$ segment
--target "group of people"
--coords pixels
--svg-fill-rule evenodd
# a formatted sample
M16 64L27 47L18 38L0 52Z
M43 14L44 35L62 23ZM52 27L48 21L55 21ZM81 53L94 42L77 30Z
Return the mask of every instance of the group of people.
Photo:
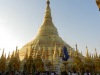
M5 72L1 71L3 72L0 72L0 75L58 75L54 72L50 72L48 71L42 72L40 72L28 73L24 71L22 72L17 71Z
M57 75L56 72L52 72L46 71L41 73L41 72L30 73L24 72L26 71L20 72L16 71L13 71L9 72L1 72L0 75ZM89 72L87 69L84 73L84 70L83 72L79 72L78 70L78 72L74 71L73 72L69 71L67 72L65 71L61 72L61 75L100 75L100 73L94 73L94 74Z
M100 75L100 73L90 73L87 69L86 71L78 72L80 71L75 71L71 72L71 71L66 72L66 71L61 72L61 75Z

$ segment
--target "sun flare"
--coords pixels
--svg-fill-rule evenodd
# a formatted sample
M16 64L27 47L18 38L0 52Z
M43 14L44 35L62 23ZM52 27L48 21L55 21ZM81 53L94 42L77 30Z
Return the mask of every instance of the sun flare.
M17 42L16 38L14 38L12 34L8 31L6 27L2 26L3 24L1 26L1 22L0 25L0 56L2 53L4 47L5 51L5 54L6 52L8 56L8 53L13 51L15 49Z

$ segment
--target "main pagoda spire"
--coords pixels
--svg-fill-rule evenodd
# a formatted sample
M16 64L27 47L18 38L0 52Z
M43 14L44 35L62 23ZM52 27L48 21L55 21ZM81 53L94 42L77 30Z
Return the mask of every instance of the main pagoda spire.
M54 35L58 36L58 32L56 27L54 25L52 19L50 5L50 1L48 0L46 2L46 8L43 22L39 30L38 35L38 36L43 35Z
M51 10L49 4L50 6L50 2L51 1L47 0L46 4L47 3L45 14L45 18L47 18L52 19L51 14Z

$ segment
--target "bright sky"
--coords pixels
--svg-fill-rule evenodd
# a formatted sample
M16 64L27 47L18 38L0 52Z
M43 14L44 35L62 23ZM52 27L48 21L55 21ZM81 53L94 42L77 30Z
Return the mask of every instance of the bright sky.
M52 12L53 21L58 30L59 34L62 38L65 41L71 46L74 48L75 48L75 44L78 44L78 48L80 52L82 51L84 55L86 52L86 47L87 45L90 53L94 53L94 49L97 48L98 53L100 54L100 13L97 6L95 2L95 0L51 0L51 4L50 4ZM5 52L12 52L16 47L17 46L20 48L28 42L32 40L34 38L38 31L38 29L42 23L43 21L44 14L46 5L46 0L0 0L0 49L1 47L0 54L1 54L3 48L5 48Z

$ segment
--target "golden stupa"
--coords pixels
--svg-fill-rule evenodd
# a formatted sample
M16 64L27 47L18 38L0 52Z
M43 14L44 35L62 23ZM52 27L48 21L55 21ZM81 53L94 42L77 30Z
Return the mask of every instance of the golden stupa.
M38 50L40 48L42 51L45 47L45 51L46 50L49 48L53 49L55 46L55 44L58 50L58 46L59 47L63 45L65 45L66 46L68 50L72 48L67 44L67 43L63 41L61 37L59 35L57 29L53 23L51 14L51 10L49 4L50 6L50 1L48 0L47 3L45 13L44 19L42 24L40 28L39 29L38 33L34 39L28 43L23 46L20 50L20 55L21 59L23 59L26 51L28 48L29 50L31 45L35 50ZM27 51L30 52L30 51L31 50Z
M4 72L18 71L22 71L28 73L35 73L36 71L41 72L47 71L51 72L52 71L57 73L57 75L61 75L61 72L67 71L65 72L72 71L72 72L75 71L80 72L80 75L85 71L87 70L92 74L96 73L100 73L100 55L97 54L96 49L95 50L95 54L91 56L88 51L88 49L86 46L86 56L83 56L83 54L79 52L77 45L76 44L76 49L74 49L65 42L62 39L59 35L57 29L54 25L52 19L50 6L50 2L51 1L47 0L47 4L46 7L44 20L40 28L39 29L38 33L34 39L28 43L23 46L19 51L16 46L16 51L13 51L12 55L11 56L9 52L9 54L7 58L6 59L6 54L4 54L4 49L2 55L0 59L0 72ZM65 45L67 47L68 53L70 57L67 61L63 61L62 58L64 55L62 50Z

